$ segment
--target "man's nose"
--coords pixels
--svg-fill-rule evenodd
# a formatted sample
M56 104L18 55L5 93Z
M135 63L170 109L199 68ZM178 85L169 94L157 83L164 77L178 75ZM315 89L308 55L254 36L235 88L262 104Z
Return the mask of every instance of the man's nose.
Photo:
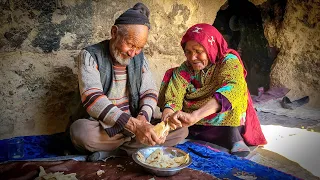
M141 52L141 49L132 49L128 51L128 55L132 58L137 55Z

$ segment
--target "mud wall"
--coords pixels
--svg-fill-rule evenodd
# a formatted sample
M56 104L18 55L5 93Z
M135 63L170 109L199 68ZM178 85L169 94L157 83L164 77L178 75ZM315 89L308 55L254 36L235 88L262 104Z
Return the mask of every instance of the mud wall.
M123 12L139 1L83 0L5 0L0 2L0 106L0 139L22 135L50 134L64 131L69 117L68 105L71 100L77 85L76 67L74 57L78 54L79 50L87 45L98 42L110 37L110 29L115 19ZM173 0L142 0L150 8L151 14L150 20L152 25L145 51L159 88L162 77L166 69L177 65L184 61L183 53L179 45L180 39L187 28L196 23L201 22L212 23L220 6L224 3L224 0L213 1L207 0L183 0L178 2Z
M0 139L22 135L50 134L64 131L67 124L69 115L68 106L77 87L76 67L74 58L83 47L103 40L110 37L110 29L115 19L125 10L133 6L138 1L84 0L1 0L0 5L0 124ZM320 99L319 95L320 85L320 51L320 0L248 0L260 8L264 33L270 47L277 50L278 54L271 68L270 81L270 86L284 86L291 89L288 95L293 99L309 95L311 100L308 105L314 107L320 107ZM152 26L148 42L144 49L155 77L158 89L165 69L179 65L184 59L183 53L179 45L180 39L187 28L196 23L203 22L212 24L219 9L225 2L225 0L183 0L178 2L171 0L141 0L152 10L150 19Z
M264 33L269 43L269 46L276 47L278 54L271 68L270 81L271 86L283 86L291 89L287 96L294 100L306 96L310 96L310 101L307 106L311 107L320 108L320 35L320 0L282 0L280 1L270 0L263 3L260 0L252 1L260 7L264 23Z

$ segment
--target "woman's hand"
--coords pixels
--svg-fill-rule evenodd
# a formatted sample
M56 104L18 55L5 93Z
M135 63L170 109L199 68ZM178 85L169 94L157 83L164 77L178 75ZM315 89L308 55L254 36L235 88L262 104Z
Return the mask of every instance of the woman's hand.
M169 124L171 129L174 129L182 127L188 127L194 125L195 123L199 121L200 120L196 118L195 115L181 111L178 111L169 117Z
M165 108L162 113L161 121L165 121L175 112L173 110L169 108Z

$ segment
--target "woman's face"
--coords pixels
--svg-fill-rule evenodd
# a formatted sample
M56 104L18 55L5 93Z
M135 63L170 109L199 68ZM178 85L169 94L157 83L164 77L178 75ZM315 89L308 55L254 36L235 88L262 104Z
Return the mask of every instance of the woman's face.
M209 59L206 52L205 48L202 45L195 41L188 41L184 49L184 52L188 62L192 67L193 69L198 71L204 69L209 63Z

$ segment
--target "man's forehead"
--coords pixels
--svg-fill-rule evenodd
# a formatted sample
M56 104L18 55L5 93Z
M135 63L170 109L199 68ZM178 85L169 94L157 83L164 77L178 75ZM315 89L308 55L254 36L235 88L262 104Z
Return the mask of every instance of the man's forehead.
M134 34L147 33L148 33L149 30L147 26L143 25L125 25L127 26L126 30L127 28L128 33Z
M144 44L147 39L148 35L148 27L143 25L132 25L127 29L128 31L126 38L126 41L129 41L131 43L137 43L141 44L142 43Z

